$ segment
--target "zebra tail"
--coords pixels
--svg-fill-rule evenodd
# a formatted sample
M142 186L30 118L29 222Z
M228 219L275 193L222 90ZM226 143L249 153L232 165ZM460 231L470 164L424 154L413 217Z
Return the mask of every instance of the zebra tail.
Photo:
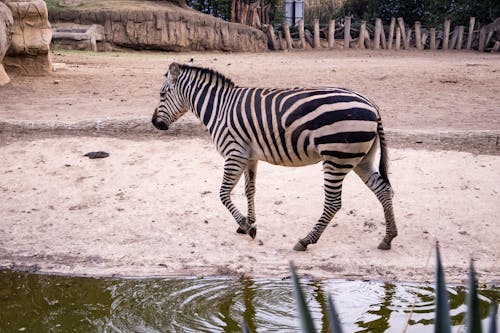
M381 119L380 116L377 121L377 132L379 137L381 153L380 154L379 172L382 178L390 185L390 180L389 182L388 175L389 161L387 147L386 145L384 132Z

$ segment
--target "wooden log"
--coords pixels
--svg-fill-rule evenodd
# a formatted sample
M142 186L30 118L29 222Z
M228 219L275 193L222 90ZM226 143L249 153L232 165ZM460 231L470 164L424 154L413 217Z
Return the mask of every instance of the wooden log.
M458 34L456 48L458 50L462 49L463 41L464 32L465 28L464 26L459 26L458 29Z
M373 42L374 49L379 49L380 47L381 36L382 28L382 21L380 18L376 18L375 24L374 39L374 44Z
M314 28L314 36L313 47L316 48L320 48L320 37L319 24L319 20L318 18L314 18L313 22Z
M392 16L389 28L388 37L387 49L392 49L394 35L394 31L396 19L393 17Z
M396 29L395 47L395 50L399 50L400 49L401 41L401 30L399 26Z
M328 47L331 48L335 48L335 21L334 19L330 19L329 21L328 30Z
M422 41L421 26L421 22L419 21L415 21L415 28L416 44L416 48L420 50L422 49Z
M372 48L372 46L370 36L368 29L365 29L364 36L365 47L368 48Z
M467 44L467 49L470 50L472 46L472 42L474 37L474 35L475 17L470 17L469 30L468 29Z
M398 25L400 29L400 38L402 38L403 46L406 50L408 48L407 45L406 36L407 36L405 27L404 20L402 17L398 17L397 22L398 20Z
M422 34L421 42L422 48L423 49L425 49L428 37L428 32L426 31L425 30Z
M365 47L365 39L366 25L366 21L364 20L361 21L360 30L358 43L358 47L361 49L364 49Z
M493 47L491 51L493 54L493 52L497 52L500 51L500 41L496 41L494 46Z
M351 16L347 16L344 20L344 48L347 49L349 48L349 44L351 39L350 31L351 21Z
M278 42L276 39L276 38L273 26L270 24L269 23L267 31L270 42L271 40L271 45L273 50L279 50L279 47Z
M283 24L283 29L287 46L287 49L292 49L293 47L292 38L291 38L289 26L288 22L285 21Z
M448 48L449 43L450 25L451 22L450 19L446 19L444 22L444 30L443 35L444 33L443 40L442 49L446 51Z
M449 49L455 49L456 47L457 42L458 38L458 31L459 27L457 26L456 26L453 31L450 42L449 47Z
M412 33L412 29L410 27L406 33L405 44L406 42L405 49L409 49L410 47L411 37Z
M435 49L436 51L436 28L430 28L430 49L434 51Z
M307 44L308 43L312 48L314 45L314 38L312 33L307 29L305 29L304 34L304 36Z
M387 42L385 33L382 22L381 23L381 45L383 49L387 49Z
M299 20L298 24L299 38L300 46L303 50L304 49L306 48L305 35L304 28L304 24L303 20Z

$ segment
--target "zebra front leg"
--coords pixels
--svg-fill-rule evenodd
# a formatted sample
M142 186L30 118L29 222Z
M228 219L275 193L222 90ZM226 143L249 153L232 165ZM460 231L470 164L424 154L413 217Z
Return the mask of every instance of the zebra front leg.
M319 220L313 229L306 237L299 240L293 249L297 251L305 251L308 245L316 243L324 230L332 219L337 211L341 208L341 199L342 183L346 174L337 170L326 161L323 162L324 170L324 182L325 200L323 208L323 212Z
M247 166L248 160L242 157L235 157L231 156L226 159L224 166L224 172L223 181L220 190L220 200L232 215L239 226L237 232L248 234L254 239L256 235L256 228L248 222L246 217L241 214L232 201L230 195L234 187L239 180L243 171Z
M255 216L255 206L254 202L255 192L255 183L257 167L258 160L249 160L244 172L245 180L245 191L247 199L247 204L248 210L247 217L247 221L250 225L254 224L256 219ZM246 234L245 229L244 231L240 226L237 230L237 232L242 234ZM255 227L253 230L255 231Z

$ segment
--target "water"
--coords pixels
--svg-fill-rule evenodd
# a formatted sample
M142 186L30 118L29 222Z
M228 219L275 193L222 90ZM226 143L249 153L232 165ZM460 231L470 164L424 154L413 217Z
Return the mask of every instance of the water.
M299 332L297 317L290 280L211 278L171 278L131 279L75 277L32 274L5 270L0 272L0 332L241 332L240 324L244 318L252 332ZM326 298L329 293L333 297L346 332L402 332L408 320L411 304L415 304L407 332L433 332L434 291L433 285L335 280L321 281L301 280L319 332L326 332ZM461 286L449 287L452 322L456 331L464 323L465 299L465 288ZM479 289L484 328L488 322L487 318L490 302L500 302L500 288Z

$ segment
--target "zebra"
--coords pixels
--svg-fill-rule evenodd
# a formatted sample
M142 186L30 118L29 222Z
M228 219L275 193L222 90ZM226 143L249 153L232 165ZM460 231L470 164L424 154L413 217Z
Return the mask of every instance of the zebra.
M321 216L311 231L294 246L295 251L305 251L308 245L316 243L335 214L341 207L342 182L352 169L376 196L383 207L386 224L386 232L378 248L384 250L391 249L391 241L398 235L392 205L393 191L388 178L388 154L379 109L372 101L351 90L333 87L321 88L294 88L288 89L239 87L230 79L212 69L174 63L170 65L160 92L160 101L153 114L152 123L158 130L165 130L190 109L208 130L217 150L225 158L222 184L220 188L220 199L238 224L237 232L256 238L254 194L258 160L276 165L296 167L314 164L319 162L323 163L325 199ZM243 215L232 202L230 193L244 173L247 202L247 216Z

